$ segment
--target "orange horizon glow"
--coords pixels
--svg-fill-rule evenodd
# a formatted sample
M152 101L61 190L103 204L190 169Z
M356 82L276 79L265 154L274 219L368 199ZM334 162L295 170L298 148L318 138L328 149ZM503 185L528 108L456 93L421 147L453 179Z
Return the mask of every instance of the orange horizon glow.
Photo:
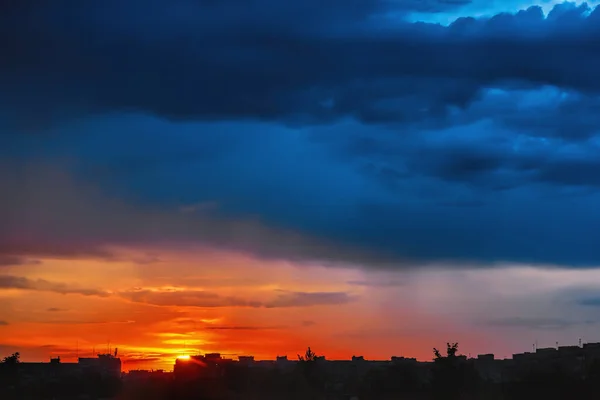
M512 349L521 350L494 329L473 329L460 314L446 315L446 310L470 311L466 307L480 306L493 311L496 303L483 304L480 299L496 290L500 295L514 299L522 289L514 285L536 281L541 293L566 281L561 277L525 268L497 272L471 273L466 284L469 290L461 289L462 281L452 281L452 274L438 271L406 274L368 273L357 269L324 267L258 260L243 255L200 249L185 253L160 249L159 261L152 263L136 263L137 250L121 250L124 258L119 261L42 259L37 264L3 267L1 275L18 281L21 287L0 289L0 315L1 357L19 350L23 361L45 361L57 356L67 362L101 353L113 353L116 347L124 370L149 369L172 370L175 360L208 353L219 353L227 359L251 354L257 360L275 360L277 356L286 356L292 361L309 346L318 354L330 359L350 359L354 355L373 360L388 360L393 356L414 357L423 361L432 360L432 348L444 346L447 341L459 341L462 354L496 352L498 358L510 357ZM389 285L400 277L410 283ZM591 277L582 273L581 277L571 276L584 282ZM363 283L367 278L375 283L371 286ZM500 282L495 290L491 286L492 282Z

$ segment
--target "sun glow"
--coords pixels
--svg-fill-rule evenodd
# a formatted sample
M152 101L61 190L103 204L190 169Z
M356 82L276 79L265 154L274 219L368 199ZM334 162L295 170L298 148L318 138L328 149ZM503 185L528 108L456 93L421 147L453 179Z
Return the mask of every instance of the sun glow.
M186 361L184 360L189 360L190 358L190 356L188 355L181 355L177 357L178 359L182 360Z

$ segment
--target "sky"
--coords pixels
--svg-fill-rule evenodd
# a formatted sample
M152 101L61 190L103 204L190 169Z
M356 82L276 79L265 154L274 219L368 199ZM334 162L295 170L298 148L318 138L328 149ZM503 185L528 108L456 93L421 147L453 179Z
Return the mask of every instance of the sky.
M392 355L432 359L432 348L457 341L463 354L495 353L500 358L539 347L600 341L600 236L600 191L600 8L593 2L454 0L339 0L320 1L232 0L33 1L3 2L0 6L0 279L0 356L20 351L23 361L40 361L59 354L64 361L118 347L125 369L171 368L177 355L211 352L273 360L279 354L293 358L308 346L331 359L362 355L369 359L389 359Z

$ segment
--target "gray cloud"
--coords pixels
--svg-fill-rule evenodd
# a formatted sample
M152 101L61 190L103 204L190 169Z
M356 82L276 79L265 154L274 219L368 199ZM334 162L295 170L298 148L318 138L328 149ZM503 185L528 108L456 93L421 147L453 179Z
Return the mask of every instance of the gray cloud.
M120 296L133 302L148 304L159 306L171 306L194 307L208 308L221 307L262 307L261 303L256 301L250 301L242 298L226 296L222 296L215 292L196 290L163 291L141 290L130 290L132 291L118 293Z
M29 255L42 258L43 257L62 259L76 259L83 258L100 259L104 261L116 261L120 259L110 251L104 249L96 243L66 243L46 238L38 241L30 239L23 239L0 236L0 254L4 253L3 258L6 264L0 264L0 266L30 265L42 263L38 260L33 260L21 255Z
M6 321L2 320L0 320L0 326L6 326L10 324Z
M62 283L48 281L43 279L31 279L23 277L8 275L0 275L0 288L7 289L15 289L52 292L63 294L77 294L87 296L93 296L106 297L110 296L110 292L103 291L98 289L84 288L80 288Z
M272 299L267 301L251 300L240 297L221 295L215 292L188 289L165 291L159 291L142 289L118 293L120 296L133 302L162 306L196 307L203 308L234 307L269 308L305 307L346 304L355 298L343 292L298 292L278 291Z
M356 297L344 292L302 292L280 291L275 299L264 304L266 308L288 307L305 307L325 305L336 305L345 304L354 301Z
M14 256L10 255L2 255L0 249L0 267L13 266L26 265L39 264L40 262L39 260L35 260L23 257Z
M489 326L504 328L527 328L541 330L555 330L564 329L580 325L591 325L598 324L600 321L586 320L581 321L579 320L572 320L560 318L533 318L511 317L512 318L493 319L485 321L485 324Z
M352 280L346 282L351 285L379 288L394 287L399 287L407 285L408 283L405 279L390 278L388 279L374 279Z

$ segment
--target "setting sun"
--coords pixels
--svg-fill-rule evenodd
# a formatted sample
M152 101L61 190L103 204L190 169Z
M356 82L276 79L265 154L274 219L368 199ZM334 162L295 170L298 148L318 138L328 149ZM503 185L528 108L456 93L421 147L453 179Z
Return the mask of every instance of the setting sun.
M190 358L190 356L188 355L181 355L177 357L177 359L184 360L189 360Z

